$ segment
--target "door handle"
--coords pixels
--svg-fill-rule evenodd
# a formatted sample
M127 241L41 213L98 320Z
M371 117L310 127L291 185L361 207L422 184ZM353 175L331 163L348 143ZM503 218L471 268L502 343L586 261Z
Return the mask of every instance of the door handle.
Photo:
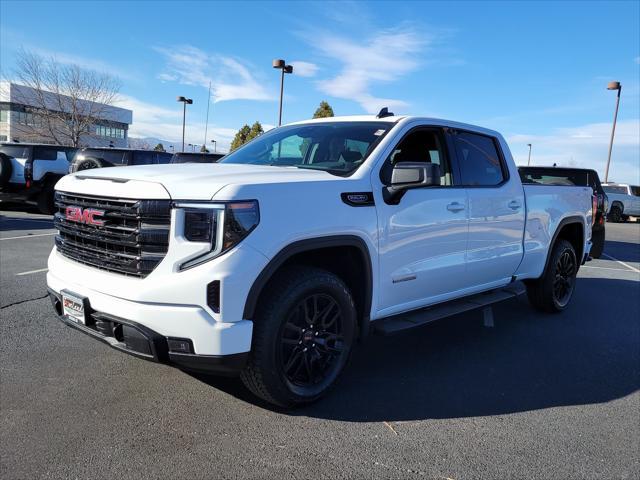
M508 207L513 210L517 210L521 208L521 203L515 200L510 202L509 201Z
M464 205L461 204L457 202L453 202L453 203L448 204L446 208L450 211L453 212L458 212L465 209Z

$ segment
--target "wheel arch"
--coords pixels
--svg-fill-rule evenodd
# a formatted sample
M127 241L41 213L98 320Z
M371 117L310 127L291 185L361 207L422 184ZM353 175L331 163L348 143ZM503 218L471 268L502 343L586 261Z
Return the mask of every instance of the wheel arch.
M360 237L355 235L333 235L301 240L291 243L280 250L261 271L254 281L248 293L243 312L243 318L249 320L254 319L261 297L270 281L280 270L288 265L299 263L319 266L339 275L351 290L357 308L360 333L362 339L368 332L373 290L373 278L371 256L367 243Z
M618 200L614 200L611 204L609 209L609 213L614 206L619 208L623 214L624 210L624 204L622 201Z
M576 253L576 259L578 263L578 267L582 263L584 248L586 229L583 218L579 216L570 216L564 218L558 223L549 246L546 257L543 273L543 275L548 266L554 246L559 239L565 239L571 243Z

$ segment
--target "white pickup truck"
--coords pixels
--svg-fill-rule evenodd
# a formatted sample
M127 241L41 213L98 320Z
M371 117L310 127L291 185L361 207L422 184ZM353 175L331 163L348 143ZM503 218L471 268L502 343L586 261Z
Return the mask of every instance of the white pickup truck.
M533 306L552 313L563 310L572 299L578 268L589 257L593 208L591 188L572 186L523 186L506 142L498 132L450 121L382 114L376 116L340 117L295 123L269 131L214 164L162 165L93 170L65 176L57 185L55 225L59 231L48 262L47 284L55 311L64 322L127 353L190 370L239 375L251 392L276 405L291 406L316 400L336 381L357 341L371 330L390 333L516 295L524 283Z

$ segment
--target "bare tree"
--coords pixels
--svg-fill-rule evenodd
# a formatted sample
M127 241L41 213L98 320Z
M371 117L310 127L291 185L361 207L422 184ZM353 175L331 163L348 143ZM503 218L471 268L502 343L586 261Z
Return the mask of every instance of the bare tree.
M58 144L79 147L83 138L96 136L95 124L109 114L118 98L120 83L116 78L108 74L85 69L77 65L60 63L54 57L46 58L23 49L19 52L16 71L17 82L29 88L16 91L19 102L29 106L30 120L19 126L33 136L46 136Z

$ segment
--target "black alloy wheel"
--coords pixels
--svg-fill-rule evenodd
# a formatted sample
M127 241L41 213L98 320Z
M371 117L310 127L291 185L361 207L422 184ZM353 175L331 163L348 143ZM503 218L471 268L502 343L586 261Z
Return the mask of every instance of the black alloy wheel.
M553 284L553 292L555 300L559 306L563 307L567 305L572 295L575 284L577 269L575 258L572 251L566 249L559 257L556 263L556 267L555 276Z
M340 365L339 358L344 352L342 310L334 298L324 293L316 293L305 297L293 308L287 320L282 326L280 341L280 365L286 380L292 387L311 388L332 382L337 375Z

